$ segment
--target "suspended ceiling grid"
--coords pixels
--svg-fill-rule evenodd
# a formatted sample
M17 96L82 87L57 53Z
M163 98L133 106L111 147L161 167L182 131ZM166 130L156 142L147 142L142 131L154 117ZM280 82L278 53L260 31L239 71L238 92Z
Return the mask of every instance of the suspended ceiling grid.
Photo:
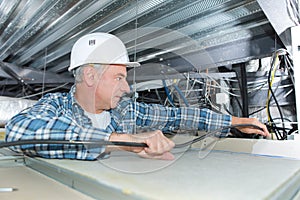
M37 92L45 88L49 88L72 82L73 78L67 70L69 63L69 55L72 46L79 37L88 33L97 31L113 33L119 36L127 46L131 60L136 60L142 63L164 63L172 67L180 66L187 70L194 68L198 70L224 65L247 61L251 59L270 55L281 43L273 28L257 1L253 0L137 0L45 0L0 0L0 69L1 95L14 96L22 96L25 89L28 95ZM70 85L65 84L63 88L67 89Z

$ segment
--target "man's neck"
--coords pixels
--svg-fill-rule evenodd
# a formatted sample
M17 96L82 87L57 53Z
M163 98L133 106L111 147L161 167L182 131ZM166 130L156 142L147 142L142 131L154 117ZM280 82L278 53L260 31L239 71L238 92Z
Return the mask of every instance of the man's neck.
M90 95L94 93L93 92L83 88L79 85L76 85L76 90L74 96L76 100L83 109L84 110L90 113L94 113L99 114L103 112L105 110L97 110L95 107L94 97L93 97Z

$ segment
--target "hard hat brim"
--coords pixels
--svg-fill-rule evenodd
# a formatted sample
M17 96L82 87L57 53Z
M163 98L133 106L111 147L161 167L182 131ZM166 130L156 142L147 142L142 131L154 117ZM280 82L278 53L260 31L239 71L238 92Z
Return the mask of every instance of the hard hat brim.
M125 63L120 63L120 65L126 65L126 67L139 67L141 64L138 62L129 62Z
M127 67L138 67L142 65L138 62L124 62L120 63L116 62L118 63L100 63L98 64L109 65L125 65Z

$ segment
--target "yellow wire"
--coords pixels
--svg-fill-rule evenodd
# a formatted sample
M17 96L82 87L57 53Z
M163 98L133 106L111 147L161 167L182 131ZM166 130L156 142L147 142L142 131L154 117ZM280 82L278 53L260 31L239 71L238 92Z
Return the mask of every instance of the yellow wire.
M276 55L274 63L273 72L272 70L271 75L270 88L272 88L273 81L275 77L275 73L277 69L277 64L278 66L279 60L278 53L276 53ZM271 91L269 88L268 93L266 104L266 107L268 119L268 122L270 122L270 114L268 110L269 105L269 101L271 93Z

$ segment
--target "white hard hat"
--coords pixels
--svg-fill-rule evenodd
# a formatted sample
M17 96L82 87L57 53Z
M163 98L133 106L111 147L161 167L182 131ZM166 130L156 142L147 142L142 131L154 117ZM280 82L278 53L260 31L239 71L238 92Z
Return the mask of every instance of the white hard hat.
M120 64L125 65L131 67L136 67L141 65L137 62L129 62L128 54L125 46L121 40L117 37L111 34L105 33L97 32L95 33L87 34L76 41L72 48L71 55L70 65L68 69L70 71L82 65L87 64Z

